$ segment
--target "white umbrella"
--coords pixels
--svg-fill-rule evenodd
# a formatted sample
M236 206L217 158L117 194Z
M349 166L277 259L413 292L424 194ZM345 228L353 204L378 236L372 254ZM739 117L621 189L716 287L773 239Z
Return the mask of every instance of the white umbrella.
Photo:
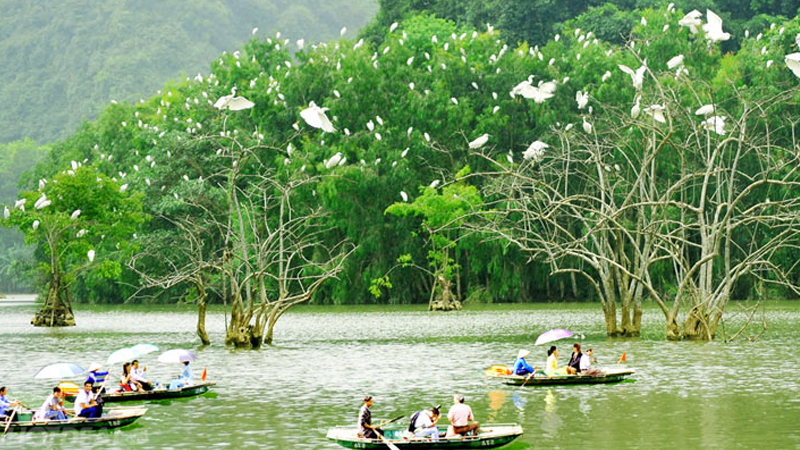
M36 379L47 379L68 378L80 375L86 372L87 370L75 364L67 363L56 363L44 367L38 371L34 377Z
M138 356L131 348L127 347L118 350L112 353L107 359L106 364L110 365L115 364L122 362L130 362Z
M131 349L137 357L143 355L158 351L159 349L156 345L150 344L145 343L143 344L138 344L131 347Z
M196 360L196 356L192 353L187 350L181 349L173 349L175 350L170 350L163 353L158 357L158 361L164 363L179 363Z

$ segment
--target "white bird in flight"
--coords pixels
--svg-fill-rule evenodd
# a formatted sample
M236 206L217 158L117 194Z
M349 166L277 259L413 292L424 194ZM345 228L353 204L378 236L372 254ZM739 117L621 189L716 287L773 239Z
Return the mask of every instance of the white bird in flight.
M663 112L666 108L662 105L655 104L645 108L645 112L652 116L655 121L662 123L666 123L666 119Z
M527 80L520 83L512 89L511 94L512 96L519 95L528 99L532 99L537 103L542 103L548 99L553 97L556 89L556 85L553 81L541 83L538 87L533 87L530 80Z
M800 53L793 53L785 56L785 63L790 70L798 77L800 77Z
M719 135L726 135L725 124L725 118L721 116L714 116L709 118L702 123L702 127L707 130L712 131Z
M707 10L707 24L703 25L703 29L706 33L706 38L713 42L726 41L730 38L730 33L724 32L722 28L722 21L719 16L710 10Z
M470 149L476 149L480 148L487 143L489 138L489 134L483 134L474 140L470 142L469 143L468 145Z
M332 124L325 113L329 108L321 108L311 101L308 108L305 109L300 112L301 116L307 124L315 128L321 129L326 132L332 133L336 131Z
M636 71L625 65L618 65L619 69L628 74L629 74L632 80L633 87L639 91L642 87L644 78L644 74L646 69L646 59L643 65L639 67Z
M221 110L226 108L232 111L237 111L252 108L254 105L254 103L243 97L238 97L234 94L230 94L219 98L213 105L216 108Z
M693 10L687 14L678 22L681 27L688 27L693 35L699 31L697 27L702 25L702 19L701 21L702 13L697 10Z
M584 109L587 105L589 101L589 97L588 92L577 91L576 94L576 101L578 105L578 109L580 110Z

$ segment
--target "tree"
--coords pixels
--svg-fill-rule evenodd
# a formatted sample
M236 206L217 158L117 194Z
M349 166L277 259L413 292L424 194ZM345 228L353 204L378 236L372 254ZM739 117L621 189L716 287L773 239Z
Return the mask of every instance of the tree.
M83 273L90 271L102 278L112 278L118 275L121 269L120 258L135 247L135 230L146 219L142 212L141 195L126 193L124 187L114 180L106 178L93 167L87 167L73 162L73 168L62 172L49 181L42 180L39 191L22 192L22 201L3 224L16 227L25 233L27 243L37 245L37 251L48 258L40 263L39 270L46 280L44 302L41 309L32 320L33 326L73 326L75 322L69 288Z

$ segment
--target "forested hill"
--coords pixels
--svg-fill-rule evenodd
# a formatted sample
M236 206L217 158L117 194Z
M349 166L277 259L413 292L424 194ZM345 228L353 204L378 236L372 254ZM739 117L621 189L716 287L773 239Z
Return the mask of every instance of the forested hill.
M392 23L414 14L429 13L451 20L462 26L485 29L488 24L500 30L504 39L510 43L523 42L542 45L567 22L575 20L572 26L592 30L598 38L608 42L619 44L626 41L634 25L638 23L641 17L635 10L664 7L670 1L654 0L422 0L378 0L381 8L376 18L363 34L375 42L384 36L383 30ZM791 18L797 15L800 4L795 0L676 0L671 3L677 8L685 11L710 9L719 12L733 38L723 44L723 50L730 51L738 48L745 30L761 30L780 17Z
M261 35L281 31L285 37L313 42L338 37L341 28L346 25L351 38L377 12L375 0L192 0L124 0L102 1L74 0L44 0L35 2L19 0L0 0L0 100L4 106L0 112L0 142L29 138L44 143L70 134L84 120L93 118L109 100L130 101L149 96L169 79L207 69L209 62L225 50L235 50L248 40L255 26Z

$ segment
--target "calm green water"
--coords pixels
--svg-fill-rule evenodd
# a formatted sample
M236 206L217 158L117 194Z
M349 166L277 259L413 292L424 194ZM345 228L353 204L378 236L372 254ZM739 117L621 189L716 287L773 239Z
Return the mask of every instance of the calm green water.
M800 308L797 303L781 303L768 310L769 330L757 343L669 343L661 340L659 316L654 312L646 314L647 334L640 340L609 340L604 337L596 305L493 306L479 310L436 315L410 308L376 309L307 308L285 316L278 325L276 346L260 351L233 351L221 345L224 327L222 313L211 314L208 324L214 345L200 350L193 332L195 317L190 310L137 307L78 309L76 328L56 330L36 329L27 325L36 305L0 300L0 383L11 387L10 394L37 408L53 384L31 379L40 366L60 360L84 365L105 359L114 349L142 342L154 343L164 349L183 347L197 350L196 376L206 366L211 379L219 383L213 393L194 399L150 403L148 414L131 427L113 431L8 435L0 441L1 448L121 448L152 449L189 448L338 449L324 437L330 425L354 423L362 396L368 392L376 397L373 418L392 417L438 403L448 406L453 392L464 392L480 422L521 422L526 433L507 449L558 448L800 448L800 355ZM519 347L529 348L541 366L545 351L531 345L540 331L561 326L585 334L584 345L594 347L601 364L611 364L626 350L629 366L637 369L636 381L614 385L538 388L508 387L486 380L481 370L493 363L511 363ZM173 376L179 368L144 357L152 376L165 380ZM569 343L561 343L563 359Z

